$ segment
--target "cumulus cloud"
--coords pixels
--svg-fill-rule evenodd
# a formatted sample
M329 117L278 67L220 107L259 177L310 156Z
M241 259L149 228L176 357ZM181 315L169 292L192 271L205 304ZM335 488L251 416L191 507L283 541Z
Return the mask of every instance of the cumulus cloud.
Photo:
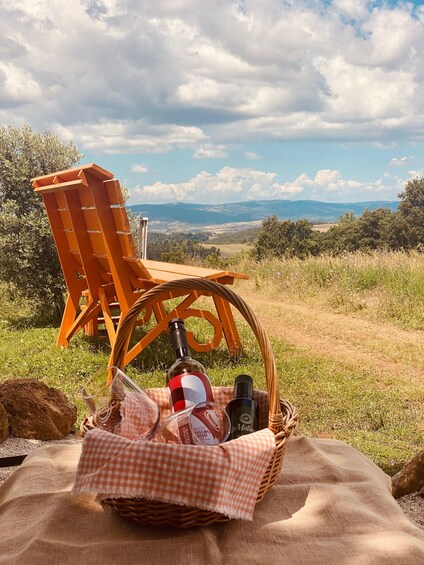
M67 3L60 0L9 0L2 9L0 24L0 121L14 125L26 122L39 130L61 128L84 150L143 153L168 151L175 148L191 148L195 157L215 158L226 153L225 145L255 140L348 139L388 142L393 138L421 141L424 121L424 10L410 2L395 4L354 0L277 2L273 0L254 2L211 1L206 11L202 2L160 0L140 3L133 0L83 0Z
M260 160L261 158L261 156L256 153L252 151L247 151L245 152L244 153L244 157L249 160L255 161L256 160Z
M193 145L206 139L205 134L198 127L172 124L150 124L143 120L131 121L104 121L93 124L84 124L80 123L66 127L55 123L52 129L64 139L79 139L84 148L91 150L101 150L105 153L115 154L120 153L164 153L174 149L183 149L192 147Z
M410 178L415 178L420 177L420 178L424 177L424 168L420 168L422 169L418 169L408 170L408 175L409 173Z
M365 19L368 14L368 4L367 0L333 0L333 4L334 8L347 17L357 19Z
M409 165L413 157L409 156L404 156L400 158L392 158L389 163L390 166L395 167L400 167Z
M133 203L140 201L145 203L170 202L204 202L211 203L280 198L292 194L300 193L303 189L300 184L293 183L281 184L276 181L277 174L273 172L267 172L255 170L249 168L239 169L226 166L215 174L202 171L189 181L181 183L165 183L157 182L152 185L137 187L131 190Z
M147 173L149 169L147 169L149 168L145 165L135 164L137 165L133 165L130 170L131 170L132 173Z
M197 148L193 155L193 157L197 159L204 158L210 159L219 158L225 158L229 156L226 145L221 145L215 146L207 144L209 145L203 145Z
M215 203L257 200L282 199L305 199L326 200L328 195L334 195L337 200L341 197L355 201L369 199L369 193L382 193L382 200L385 192L388 196L390 191L380 178L373 182L363 182L353 179L344 179L339 171L327 169L317 171L313 178L304 172L294 179L284 182L278 182L276 173L244 168L224 167L215 174L203 171L198 174L189 181L180 183L167 183L157 182L151 185L138 186L131 190L131 204L142 203L165 203L170 202Z

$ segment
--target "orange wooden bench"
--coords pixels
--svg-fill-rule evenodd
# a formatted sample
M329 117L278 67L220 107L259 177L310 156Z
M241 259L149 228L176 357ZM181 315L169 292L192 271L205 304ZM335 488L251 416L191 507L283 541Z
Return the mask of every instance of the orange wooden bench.
M117 325L141 293L163 282L190 277L201 277L225 284L232 284L236 278L247 279L246 274L138 259L120 185L113 174L94 164L90 164L32 179L34 190L42 196L50 223L68 291L68 296L57 342L59 346L67 346L74 334L82 329L89 335L97 334L99 324L104 324L112 347L115 342ZM189 345L196 351L209 351L218 346L223 335L233 358L239 354L241 344L230 305L220 297L212 295L216 313L197 307L194 303L203 293L180 289L154 303L145 313L140 323L147 323L153 315L157 323L126 355L125 365L165 329L170 318L177 316L185 319L192 316L206 319L213 327L213 338L207 343L199 343L192 333L188 332ZM182 297L182 301L169 312L164 308L163 299Z

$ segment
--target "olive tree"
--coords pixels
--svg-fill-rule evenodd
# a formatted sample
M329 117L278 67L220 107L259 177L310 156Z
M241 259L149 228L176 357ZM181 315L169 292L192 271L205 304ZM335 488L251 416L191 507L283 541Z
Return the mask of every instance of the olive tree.
M399 214L407 221L410 231L410 246L415 247L424 248L424 177L411 179L406 183L404 191L398 195L400 199L399 210Z
M272 215L263 220L261 229L256 242L254 250L254 255L257 260L265 259L268 257L297 257L304 258L310 255L316 255L319 251L317 235L313 230L312 224L306 220L298 220L294 222L289 220L283 221L279 220L276 215Z
M0 128L0 283L7 284L15 295L30 300L34 306L36 316L49 317L53 311L59 316L63 309L64 280L42 200L34 191L31 182L31 178L69 168L77 164L81 156L72 142L65 142L55 135L47 132L41 134L33 131L28 125L16 128L7 126Z

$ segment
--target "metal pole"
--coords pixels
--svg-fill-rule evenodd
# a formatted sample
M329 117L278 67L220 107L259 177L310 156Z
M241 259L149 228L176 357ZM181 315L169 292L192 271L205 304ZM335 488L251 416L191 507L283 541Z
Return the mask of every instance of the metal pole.
M139 217L139 254L141 259L147 259L147 243L148 221L148 217Z

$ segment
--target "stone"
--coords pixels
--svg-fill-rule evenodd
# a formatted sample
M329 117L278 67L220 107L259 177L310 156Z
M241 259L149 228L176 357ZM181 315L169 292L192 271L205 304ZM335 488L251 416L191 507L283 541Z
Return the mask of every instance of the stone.
M406 464L404 468L392 477L392 494L396 499L408 494L421 491L424 489L424 450L416 455L410 462Z
M8 437L9 435L9 424L7 412L2 404L0 404L0 443L4 442Z
M47 440L61 439L70 433L77 417L77 409L60 390L52 388L41 382L33 379L16 379L7 381L0 385L0 401L8 415L10 435L21 438Z

